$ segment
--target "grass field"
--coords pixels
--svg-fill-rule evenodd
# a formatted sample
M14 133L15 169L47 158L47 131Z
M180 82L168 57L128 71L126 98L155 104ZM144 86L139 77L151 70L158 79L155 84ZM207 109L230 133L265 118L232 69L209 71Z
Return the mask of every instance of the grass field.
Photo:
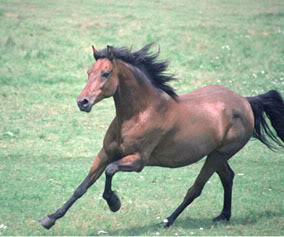
M223 189L216 174L212 177L201 195L177 220L172 228L166 229L160 224L179 204L196 177L203 162L179 169L145 168L142 173L120 173L114 177L114 189L118 191L122 202L122 209L113 215L102 198L104 183L103 175L97 182L70 210L65 217L59 220L53 228L47 231L38 224L38 219L56 210L67 200L86 175L96 154L102 145L104 134L115 113L112 99L106 100L95 106L90 114L78 112L76 97L86 82L88 69L93 62L91 47L104 48L107 44L139 48L155 40L161 48L161 58L170 60L170 72L175 73L180 80L171 84L181 94L209 84L222 84L245 96L256 95L276 88L284 96L284 2L280 0L265 0L231 1L219 0L203 1L183 0L175 1L165 0L145 1L109 0L101 1L49 0L0 0L0 235L198 235L284 235L284 152L273 153L257 141L252 141L229 162L236 174L234 185L232 218L230 222L213 223L211 219L220 213L223 201Z

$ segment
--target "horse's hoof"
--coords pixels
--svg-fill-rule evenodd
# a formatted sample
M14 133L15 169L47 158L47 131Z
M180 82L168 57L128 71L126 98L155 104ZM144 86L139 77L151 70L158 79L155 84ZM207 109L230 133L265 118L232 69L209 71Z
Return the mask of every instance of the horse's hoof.
M224 221L229 221L230 219L230 215L227 215L223 213L220 214L220 215L216 217L212 220L213 222Z
M113 206L109 206L111 211L113 212L117 212L121 207L121 203L119 199Z
M55 220L50 218L47 216L39 220L39 222L41 225L42 226L46 229L50 229L55 223Z
M172 226L171 225L173 224L173 220L172 222L171 218L168 218L163 220L164 228L168 228Z
M112 194L109 198L108 200L107 198L107 202L111 211L114 212L116 212L121 208L121 204L120 200L115 192L112 192Z
M118 198L116 194L114 194L111 198L111 203L109 203L109 207L112 212L117 212L121 207L121 202L119 198Z

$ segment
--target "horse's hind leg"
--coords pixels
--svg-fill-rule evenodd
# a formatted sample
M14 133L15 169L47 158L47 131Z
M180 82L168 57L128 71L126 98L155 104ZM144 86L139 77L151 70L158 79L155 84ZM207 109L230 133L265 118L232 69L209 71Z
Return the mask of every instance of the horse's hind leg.
M176 210L165 220L166 222L166 227L168 227L172 225L176 219L189 204L196 198L200 195L202 191L204 186L209 179L215 171L219 169L226 161L223 156L221 156L217 153L208 156L198 176L193 185L188 191L184 199L184 200Z
M213 219L213 221L228 220L228 222L231 216L231 210L232 194L232 190L234 174L233 170L232 170L227 162L225 164L216 171L219 176L223 186L224 190L224 204L223 209L220 215Z

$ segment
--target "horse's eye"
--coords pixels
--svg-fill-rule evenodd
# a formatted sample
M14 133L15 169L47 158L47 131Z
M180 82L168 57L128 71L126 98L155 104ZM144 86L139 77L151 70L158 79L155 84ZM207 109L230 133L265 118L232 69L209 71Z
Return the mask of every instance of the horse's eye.
M102 77L106 77L105 78L109 77L110 73L111 72L104 72L102 75Z

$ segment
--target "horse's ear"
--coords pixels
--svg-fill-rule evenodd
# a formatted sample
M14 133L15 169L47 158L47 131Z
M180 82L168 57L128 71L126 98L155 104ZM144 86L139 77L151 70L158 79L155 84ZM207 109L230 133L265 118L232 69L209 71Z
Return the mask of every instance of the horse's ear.
M107 48L107 58L111 61L112 61L114 57L113 52L113 47L108 45Z
M97 60L99 59L99 53L98 52L92 44L93 54L94 57L96 61Z

